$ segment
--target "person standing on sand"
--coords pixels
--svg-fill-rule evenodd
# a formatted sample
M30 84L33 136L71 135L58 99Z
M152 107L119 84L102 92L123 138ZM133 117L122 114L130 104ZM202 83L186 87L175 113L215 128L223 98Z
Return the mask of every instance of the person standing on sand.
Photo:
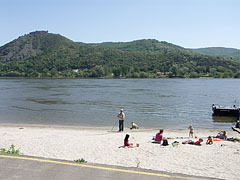
M193 138L193 126L191 124L188 129L189 129L189 138Z
M240 128L240 121L238 119L235 126L235 128Z
M125 115L122 108L121 110L120 108L120 112L117 116L119 119L119 131L123 131L124 129L124 123Z

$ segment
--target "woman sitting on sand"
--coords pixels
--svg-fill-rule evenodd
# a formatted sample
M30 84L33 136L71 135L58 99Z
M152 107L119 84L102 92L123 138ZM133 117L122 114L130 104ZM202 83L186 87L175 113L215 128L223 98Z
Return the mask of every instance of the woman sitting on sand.
M218 135L213 138L216 138L226 140L227 139L226 132L227 131L221 131L221 132L217 134Z
M157 143L161 144L162 138L163 140L163 134L162 136L163 132L163 129L160 129L158 133L157 133L153 142L153 143Z
M124 141L124 147L132 148L133 146L133 144L128 142L130 141L128 140L130 136L129 134L126 134Z
M199 140L195 142L191 140L186 141L182 142L182 144L186 144L199 145L200 147L201 143L202 141L203 143L203 139L201 138L199 138Z

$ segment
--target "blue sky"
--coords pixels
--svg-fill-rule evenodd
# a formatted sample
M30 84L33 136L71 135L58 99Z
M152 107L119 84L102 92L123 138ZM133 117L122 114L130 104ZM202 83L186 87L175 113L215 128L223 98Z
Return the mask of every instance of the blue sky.
M104 42L109 41L120 42L130 41L140 39L156 39L160 41L165 41L188 48L209 47L231 47L240 49L240 0L47 0L38 1L34 0L0 0L0 31L1 35L0 42L0 46L5 44L20 36L36 30L47 30L52 33L60 34L76 42Z

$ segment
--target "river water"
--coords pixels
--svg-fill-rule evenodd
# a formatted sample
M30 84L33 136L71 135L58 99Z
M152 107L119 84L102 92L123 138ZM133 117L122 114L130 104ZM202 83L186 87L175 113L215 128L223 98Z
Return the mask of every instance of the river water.
M0 123L5 123L57 125L86 126L113 126L117 120L117 115L121 107L125 110L126 117L125 126L129 127L131 121L136 122L140 127L151 128L185 129L191 124L196 128L212 128L217 129L230 128L235 120L221 118L217 119L212 119L211 104L232 105L235 100L239 102L240 79L0 79Z

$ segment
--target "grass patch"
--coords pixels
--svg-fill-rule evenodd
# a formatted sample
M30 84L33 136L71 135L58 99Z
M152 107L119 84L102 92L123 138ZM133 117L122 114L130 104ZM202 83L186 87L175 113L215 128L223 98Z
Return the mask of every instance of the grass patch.
M86 163L87 161L82 158L80 159L74 160L74 162L81 163Z
M20 155L20 153L19 149L15 149L15 146L12 144L9 149L2 148L0 149L0 153L13 154Z

